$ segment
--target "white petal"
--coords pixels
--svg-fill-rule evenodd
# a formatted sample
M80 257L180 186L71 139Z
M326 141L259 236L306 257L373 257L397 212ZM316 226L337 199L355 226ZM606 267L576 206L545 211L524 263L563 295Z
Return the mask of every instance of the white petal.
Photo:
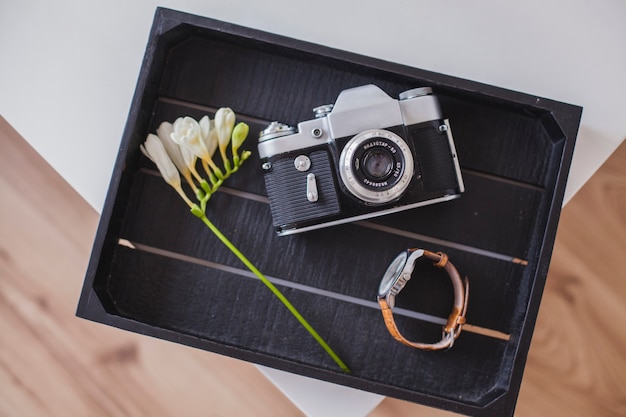
M172 124L168 122L162 122L157 131L157 135L163 144L166 150L172 161L176 166L181 173L186 174L189 170L186 164L181 151L181 147L171 139L171 135L173 128Z
M165 149L163 144L156 135L149 134L144 144L144 149L148 156L156 165L162 176L167 183L173 186L180 186L180 175L174 164L169 157Z
M183 117L179 117L174 122L172 131L170 135L171 139L176 143L180 145L183 145L183 141L184 135L181 135L181 130L182 132L181 126L183 121Z
M233 111L229 108L221 108L216 112L215 119L215 126L217 131L220 149L224 149L229 142L231 138L231 134L234 126L235 119L235 115Z
M217 131L215 127L215 123L212 119L210 122L210 127L209 134L205 141L206 143L207 149L210 155L213 156L218 146L218 136Z
M163 141L163 138L167 136L168 138L173 130L173 125L166 121L160 124L156 132L158 137Z
M140 144L140 149L143 154L149 159L154 162L146 149L143 144Z
M185 165L190 168L195 166L196 165L197 157L194 152L192 152L189 148L185 147L181 147L181 152Z
M211 127L211 125L209 117L205 115L199 120L199 124L201 131L202 136L205 141L209 134Z

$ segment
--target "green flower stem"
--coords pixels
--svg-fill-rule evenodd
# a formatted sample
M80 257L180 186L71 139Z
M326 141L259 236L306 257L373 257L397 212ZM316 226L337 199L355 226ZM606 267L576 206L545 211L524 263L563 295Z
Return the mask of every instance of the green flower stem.
M313 337L332 358L344 372L349 373L350 369L345 364L322 338L304 318L288 300L249 260L238 250L202 212L192 209L192 213L201 219L218 238L248 267L250 271L254 273L272 292L287 308L297 319L301 324Z

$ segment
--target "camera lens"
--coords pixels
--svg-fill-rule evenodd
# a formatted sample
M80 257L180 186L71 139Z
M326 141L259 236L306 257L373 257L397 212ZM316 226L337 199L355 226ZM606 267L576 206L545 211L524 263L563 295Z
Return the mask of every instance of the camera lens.
M391 131L379 129L374 129L359 133L347 142L341 153L339 160L339 173L345 189L356 198L369 205L385 204L399 199L407 188L413 175L413 157L406 141Z
M394 158L387 149L381 148L375 148L373 149L368 149L363 156L363 170L364 174L374 180L379 180L387 178L392 171Z

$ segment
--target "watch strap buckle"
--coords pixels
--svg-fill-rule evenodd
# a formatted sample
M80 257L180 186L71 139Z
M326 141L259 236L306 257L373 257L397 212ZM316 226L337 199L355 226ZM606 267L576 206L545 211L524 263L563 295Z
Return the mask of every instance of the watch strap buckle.
M463 281L463 299L462 303L463 305L462 309L454 308L447 321L442 331L442 341L449 339L449 344L448 348L451 348L455 341L459 336L462 330L463 325L466 324L466 315L469 297L469 281L466 276Z

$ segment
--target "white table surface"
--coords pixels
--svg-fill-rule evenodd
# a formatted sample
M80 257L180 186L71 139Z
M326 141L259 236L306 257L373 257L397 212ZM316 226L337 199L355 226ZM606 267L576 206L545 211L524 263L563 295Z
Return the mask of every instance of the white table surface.
M533 0L512 3L493 0L463 1L364 0L357 2L330 0L303 1L291 0L234 0L92 1L0 0L0 113L97 211L101 210L137 79L155 8L161 6L201 15L357 53L583 106L583 116L565 197L567 202L626 137L626 2L618 0L596 2L589 0ZM264 368L264 372L309 416L366 415L383 397Z

